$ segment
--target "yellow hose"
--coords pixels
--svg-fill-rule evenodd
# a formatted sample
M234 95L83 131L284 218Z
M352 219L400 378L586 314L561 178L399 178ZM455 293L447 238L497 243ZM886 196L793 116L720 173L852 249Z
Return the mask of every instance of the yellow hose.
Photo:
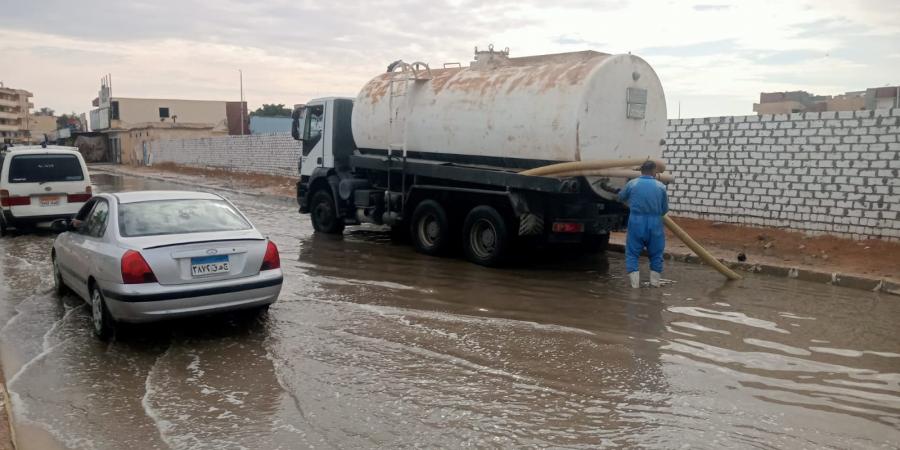
M731 280L741 280L741 276L726 266L708 252L669 217L663 214L662 218L667 228L680 239L706 263L712 266L721 273Z
M628 169L595 169L593 170L575 170L558 173L553 173L552 176L557 177L588 176L594 176L620 178L624 178L628 179L637 178L642 175L639 171ZM661 173L656 175L656 179L666 184L668 184L674 181L674 176L666 173Z
M611 170L626 167L635 167L650 159L656 163L658 172L663 172L665 168L664 161L647 157L616 160L581 161L561 163L545 166L520 172L521 175L544 176L610 176L626 178L635 178L640 176L639 172L631 170ZM671 219L667 215L663 215L663 222L668 228L705 262L731 280L740 280L742 277L716 259ZM669 182L675 179L670 175L663 176L658 173L657 178L664 182Z
M583 170L591 170L606 169L626 167L637 167L648 160L652 160L656 163L658 172L665 172L665 162L661 160L648 157L636 158L612 160L579 161L559 163L527 170L519 173L523 175L544 176L572 171Z

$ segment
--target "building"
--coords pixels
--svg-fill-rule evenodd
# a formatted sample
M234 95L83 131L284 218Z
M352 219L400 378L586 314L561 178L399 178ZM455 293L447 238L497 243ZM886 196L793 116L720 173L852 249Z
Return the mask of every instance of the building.
M130 164L145 164L149 162L150 150L157 140L190 139L226 135L250 134L246 102L116 97L111 95L111 88L108 78L103 78L99 95L93 102L94 109L90 113L91 130L106 135L110 162ZM245 121L241 125L242 115Z
M878 88L870 88L864 91L855 91L833 96L829 95L823 96L811 94L805 91L797 91L760 93L760 102L753 105L753 111L759 114L787 114L801 112L841 111L856 110L887 109L900 107L900 86Z
M0 82L0 143L27 143L31 142L31 135L29 131L29 125L30 109L35 106L29 101L33 94L27 91L20 89L6 88Z
M31 141L40 143L44 141L45 136L49 139L52 134L57 131L57 116L39 115L32 115L28 117L28 129L30 133Z

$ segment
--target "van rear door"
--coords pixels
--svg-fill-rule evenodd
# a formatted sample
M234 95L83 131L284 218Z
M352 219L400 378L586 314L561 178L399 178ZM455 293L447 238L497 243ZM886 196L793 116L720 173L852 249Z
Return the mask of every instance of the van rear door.
M57 216L74 215L90 197L91 191L90 182L85 165L80 155L70 152L48 153L27 153L6 155L9 160L6 178L2 184L9 193L7 202L13 217Z

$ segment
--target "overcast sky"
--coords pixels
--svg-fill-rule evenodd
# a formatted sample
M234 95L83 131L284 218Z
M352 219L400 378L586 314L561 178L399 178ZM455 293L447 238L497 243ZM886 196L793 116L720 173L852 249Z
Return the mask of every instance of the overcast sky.
M512 57L590 49L613 53L631 52L645 58L658 72L667 96L669 117L677 117L679 101L682 117L750 114L760 91L805 90L822 95L900 83L900 0L573 0L496 2L459 0L408 1L226 0L168 1L32 0L4 2L0 19L0 79L8 86L32 90L36 107L47 106L61 112L88 112L102 75L112 73L114 96L231 100L239 99L238 69L243 69L245 97L252 109L263 103L300 104L313 97L329 95L355 96L362 85L396 59L421 60L439 68L443 62L470 62L474 46L510 47Z

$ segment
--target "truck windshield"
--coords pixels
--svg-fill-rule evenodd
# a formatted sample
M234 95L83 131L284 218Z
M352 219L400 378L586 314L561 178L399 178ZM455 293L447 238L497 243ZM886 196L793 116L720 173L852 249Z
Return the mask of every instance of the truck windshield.
M121 204L119 208L119 224L120 234L124 237L131 237L208 232L245 230L251 228L250 224L232 207L226 201L201 199L186 199L184 200L163 200Z
M75 155L67 154L39 154L35 155L14 155L10 161L8 181L12 183L33 183L79 181L84 180L84 174L79 160Z

